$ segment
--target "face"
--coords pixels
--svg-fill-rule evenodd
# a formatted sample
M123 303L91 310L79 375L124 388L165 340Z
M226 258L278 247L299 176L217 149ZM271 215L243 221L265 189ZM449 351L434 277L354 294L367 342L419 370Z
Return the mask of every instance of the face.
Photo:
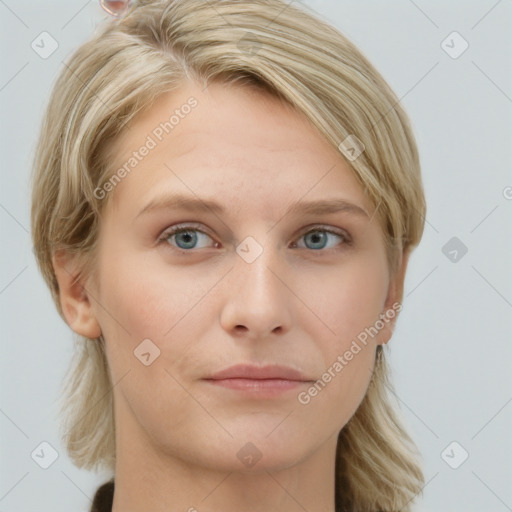
M348 164L300 114L261 92L242 87L214 84L204 91L189 82L178 91L164 95L137 119L112 148L113 173L132 160L107 192L108 201L102 217L99 238L91 313L102 331L114 386L115 417L118 439L128 439L154 453L210 468L250 471L290 467L328 447L333 454L337 435L354 413L366 393L374 363L376 346L389 340L392 312L394 286L388 271L383 234L377 218ZM172 127L164 124L177 109Z

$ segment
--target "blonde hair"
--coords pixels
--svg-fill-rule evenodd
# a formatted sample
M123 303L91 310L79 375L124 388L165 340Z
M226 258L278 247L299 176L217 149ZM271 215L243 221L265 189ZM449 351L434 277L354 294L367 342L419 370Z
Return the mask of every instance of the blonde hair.
M187 78L205 86L213 82L255 87L268 92L303 114L336 149L349 135L364 143L364 150L356 160L346 159L377 212L385 235L390 271L396 271L401 254L413 249L422 237L426 207L421 179L418 152L410 123L395 94L366 57L340 32L310 12L279 0L148 0L140 1L123 20L105 22L69 59L56 82L46 110L35 155L31 215L34 252L60 315L59 289L52 263L53 252L61 248L78 257L85 276L94 274L94 253L101 212L110 197L101 200L94 194L112 175L109 159L109 147L138 113L148 108L161 93L176 90ZM374 372L367 393L353 417L339 434L336 461L336 510L376 511L408 510L414 497L423 489L424 477L418 461L420 454L402 426L398 410L390 394L392 387L382 345L377 346ZM115 432L111 379L101 337L93 341L78 336L62 397L63 437L69 455L77 466L93 470L102 466L113 472L115 468Z

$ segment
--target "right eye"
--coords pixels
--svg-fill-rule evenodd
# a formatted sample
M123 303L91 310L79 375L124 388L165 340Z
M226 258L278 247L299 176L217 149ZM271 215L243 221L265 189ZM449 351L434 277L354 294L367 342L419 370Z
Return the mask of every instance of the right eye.
M162 234L159 240L177 248L179 250L186 252L188 252L193 249L207 248L205 247L199 247L195 246L203 240L205 243L207 238L211 240L213 239L203 231L191 225L179 225L168 229ZM214 242L213 247L218 247L218 243Z

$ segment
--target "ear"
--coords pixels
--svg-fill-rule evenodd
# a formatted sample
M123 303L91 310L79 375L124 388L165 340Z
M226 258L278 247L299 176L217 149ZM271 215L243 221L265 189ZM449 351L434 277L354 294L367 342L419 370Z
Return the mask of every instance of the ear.
M410 251L406 251L401 253L398 266L396 272L391 276L389 284L388 291L383 310L379 319L384 323L384 327L380 329L377 338L377 344L386 344L390 339L393 333L398 315L402 308L402 304L405 275L409 259Z
M89 298L89 294L83 284L77 259L64 251L60 250L53 255L52 261L59 287L59 296L61 308L68 324L72 330L81 335L91 339L98 338L101 334L101 328L94 314L93 308Z

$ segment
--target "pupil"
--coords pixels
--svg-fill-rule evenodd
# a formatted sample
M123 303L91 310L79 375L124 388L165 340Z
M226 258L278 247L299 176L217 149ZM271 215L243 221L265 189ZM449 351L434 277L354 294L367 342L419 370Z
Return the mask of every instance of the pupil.
M182 238L182 243L187 246L191 243L193 244L193 241L194 237L189 233L191 232L182 232L180 234Z
M310 234L311 240L312 243L314 244L321 243L324 237L325 237L325 233L317 232Z

